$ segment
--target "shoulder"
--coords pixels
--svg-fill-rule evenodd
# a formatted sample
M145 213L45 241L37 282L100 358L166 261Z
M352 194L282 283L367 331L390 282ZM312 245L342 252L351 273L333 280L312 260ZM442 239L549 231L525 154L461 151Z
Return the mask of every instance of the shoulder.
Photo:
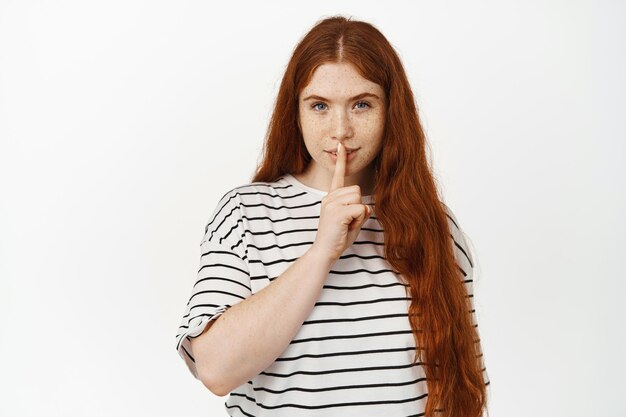
M275 206L280 203L284 199L294 196L298 191L281 176L273 182L253 182L245 184L232 188L225 192L219 200L209 218L205 228L205 234L202 241L212 239L215 235L223 237L231 234L232 230L242 225L242 220L250 209L260 209Z
M306 194L306 193L298 189L288 179L288 175L278 177L275 181L267 182L253 182L235 187L227 191L220 199L216 209L216 213L221 207L232 210L236 208L240 210L245 210L250 207L262 207L282 205L287 200L296 199Z
M459 221L456 216L454 212L449 206L442 202L442 205L446 214L451 234L455 235L456 234L462 233L462 230Z
M293 185L286 181L285 176L282 176L275 180L270 182L252 182L235 187L227 191L220 200L220 202L237 199L241 202L248 200L261 199L265 196L270 197L287 197L293 193Z
M455 247L455 255L459 258L465 258L473 268L474 261L471 250L468 243L469 239L467 235L464 231L457 217L452 209L444 203L442 203L448 220L448 226L451 238Z

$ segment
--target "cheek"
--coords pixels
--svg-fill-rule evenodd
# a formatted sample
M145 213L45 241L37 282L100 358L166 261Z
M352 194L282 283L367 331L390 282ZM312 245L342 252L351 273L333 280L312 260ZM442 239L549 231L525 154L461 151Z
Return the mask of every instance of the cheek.
M378 153L376 149L370 148L372 149L367 149L361 156L364 161L370 162L376 157L377 153Z
M384 132L384 125L385 121L383 116L378 116L367 120L362 126L362 130L363 134L367 136L368 141L371 143L376 143L382 141L382 136Z
M370 161L374 159L379 153L382 146L385 118L384 120L384 115L379 115L368 120L367 123L362 126L362 131L368 143L368 145L363 154L363 159Z
M300 125L302 133L305 137L307 136L312 139L316 139L319 136L323 129L323 125L317 118L307 117L305 116L300 119Z
M384 127L385 121L385 112L381 109L375 109L379 111L374 111L368 114L367 117L363 119L362 127L371 131L376 131L380 130Z
M317 160L324 156L322 151L324 150L322 142L323 136L321 133L322 129L320 122L312 118L303 117L299 119L300 127L306 149L311 157Z

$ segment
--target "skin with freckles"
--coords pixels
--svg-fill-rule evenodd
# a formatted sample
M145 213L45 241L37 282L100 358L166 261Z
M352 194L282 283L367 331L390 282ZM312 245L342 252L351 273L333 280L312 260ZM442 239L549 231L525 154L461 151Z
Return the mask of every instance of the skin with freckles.
M385 120L385 94L381 86L362 77L351 63L326 63L316 69L308 85L303 89L298 98L298 123L307 149L312 159L303 173L294 176L305 185L328 192L337 160L328 151L336 151L339 141L348 149L356 149L355 155L347 155L344 186L359 185L363 195L371 195L375 181L373 161L381 150Z

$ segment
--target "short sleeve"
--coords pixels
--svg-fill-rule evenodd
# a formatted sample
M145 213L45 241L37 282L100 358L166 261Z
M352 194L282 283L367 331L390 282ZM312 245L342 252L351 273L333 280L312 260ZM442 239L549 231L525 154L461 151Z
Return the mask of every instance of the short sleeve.
M456 261L461 273L469 299L471 308L470 311L472 323L476 329L479 339L476 343L479 343L479 355L480 355L485 385L489 385L490 382L486 367L478 329L478 323L474 299L474 282L477 276L477 259L473 249L469 244L470 240L466 233L462 229L457 219L451 209L445 206L449 218L450 232L454 248L453 248Z
M250 274L247 262L243 219L239 197L234 190L223 196L208 223L200 243L200 261L196 280L193 286L176 335L176 349L195 378L199 379L195 361L190 345L192 339L202 334L209 322L216 319L230 307L242 301L251 295Z

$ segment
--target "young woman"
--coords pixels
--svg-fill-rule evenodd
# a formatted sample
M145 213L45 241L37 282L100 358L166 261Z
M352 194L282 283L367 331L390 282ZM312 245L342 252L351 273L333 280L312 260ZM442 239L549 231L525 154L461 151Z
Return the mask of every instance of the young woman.
M229 395L225 405L230 416L429 416L479 417L486 410L488 377L483 361L472 298L474 261L458 221L439 196L425 152L426 142L410 86L400 60L386 38L371 24L334 16L317 23L296 46L283 78L266 138L264 157L251 183L228 191L220 200L207 225L201 243L200 269L177 335L177 350L195 377L217 396Z

